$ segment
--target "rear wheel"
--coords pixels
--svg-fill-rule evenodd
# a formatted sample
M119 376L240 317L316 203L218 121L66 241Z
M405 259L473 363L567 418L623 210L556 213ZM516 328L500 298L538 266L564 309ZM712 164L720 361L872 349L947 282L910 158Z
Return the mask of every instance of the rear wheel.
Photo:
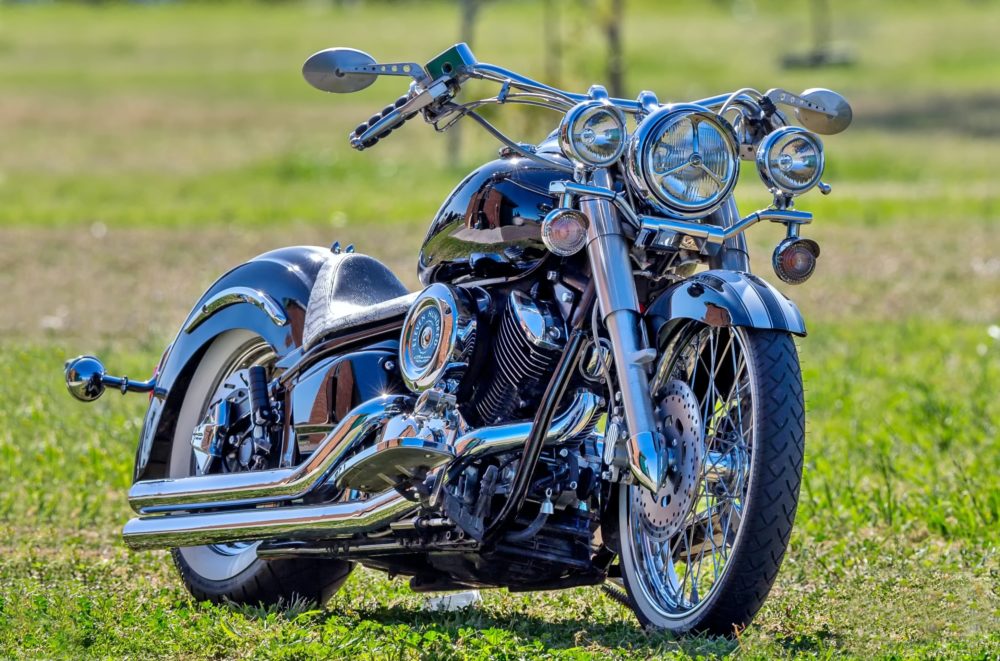
M618 516L622 577L630 605L644 626L681 632L696 631L725 636L748 624L759 609L776 578L790 535L797 504L804 446L804 408L800 369L794 342L790 334L766 330L711 327L692 322L679 330L665 346L651 390L662 423L672 425L681 458L681 476L654 497L639 486L621 486Z
M268 604L287 603L300 598L320 603L340 588L354 566L347 561L291 559L266 561L256 557L257 543L235 543L172 549L173 560L186 586L193 595L200 600L225 601L247 604ZM196 426L202 423L212 407L233 385L245 381L245 374L250 367L260 365L270 370L276 360L273 351L263 339L249 331L235 330L221 335L209 346L194 372L179 413L171 451L170 478L185 477L203 473L204 457L197 457L190 441Z

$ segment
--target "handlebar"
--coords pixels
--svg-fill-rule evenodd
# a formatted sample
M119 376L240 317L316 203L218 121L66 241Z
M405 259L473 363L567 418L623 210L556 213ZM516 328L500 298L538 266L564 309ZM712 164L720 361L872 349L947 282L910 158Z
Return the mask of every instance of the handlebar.
M652 92L642 92L636 100L609 98L603 87L595 86L586 94L573 93L555 88L499 66L478 62L465 44L458 44L440 55L423 68L416 65L375 65L373 58L370 65L350 65L337 72L360 72L370 75L375 67L378 74L409 75L414 79L410 92L357 127L350 137L351 145L359 151L371 147L422 110L430 123L456 110L467 112L485 103L525 103L564 112L581 102L599 98L640 120L662 106ZM851 118L850 109L843 97L827 90L814 89L797 96L782 89L773 89L763 94L748 87L734 92L710 97L693 102L715 112L723 112L732 107L747 107L753 115L771 116L777 114L782 124L785 120L774 105L781 104L794 108L802 123L819 133L835 133L845 129ZM494 98L461 105L449 103L460 91L463 82L470 79L492 81L501 85L500 91Z

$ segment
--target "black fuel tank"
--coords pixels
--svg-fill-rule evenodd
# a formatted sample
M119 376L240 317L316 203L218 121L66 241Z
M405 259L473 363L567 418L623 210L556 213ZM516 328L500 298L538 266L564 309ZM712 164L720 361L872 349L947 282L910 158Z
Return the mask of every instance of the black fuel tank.
M536 266L549 254L541 239L541 221L557 203L557 198L548 194L549 182L568 178L567 173L525 158L511 157L496 160L483 165L466 177L454 190L434 218L421 249L417 273L425 286L435 282L449 282L470 276L474 279L521 275Z

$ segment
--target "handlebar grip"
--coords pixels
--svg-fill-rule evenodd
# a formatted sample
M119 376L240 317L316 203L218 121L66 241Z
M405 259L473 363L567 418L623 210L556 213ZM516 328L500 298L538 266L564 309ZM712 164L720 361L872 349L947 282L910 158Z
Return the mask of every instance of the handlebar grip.
M385 107L381 112L374 115L366 122L361 124L350 134L349 138L352 146L360 151L373 146L380 140L417 114L416 111L403 116L398 109L408 101L409 97L405 95L399 98L391 105Z

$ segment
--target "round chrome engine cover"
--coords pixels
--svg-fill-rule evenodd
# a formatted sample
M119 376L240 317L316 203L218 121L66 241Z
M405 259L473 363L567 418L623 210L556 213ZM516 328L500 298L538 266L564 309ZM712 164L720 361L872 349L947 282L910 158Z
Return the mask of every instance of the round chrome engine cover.
M477 319L475 302L471 294L462 288L436 283L426 288L413 303L404 321L399 352L401 374L406 385L414 392L420 392L433 387L446 377L460 379L469 364L475 344Z
M645 488L635 487L631 490L633 507L639 514L639 519L649 537L661 542L671 539L681 528L698 492L698 487L701 481L704 456L701 416L698 399L687 384L677 380L670 380L655 410L658 428L668 441L677 440L678 468L655 495Z

